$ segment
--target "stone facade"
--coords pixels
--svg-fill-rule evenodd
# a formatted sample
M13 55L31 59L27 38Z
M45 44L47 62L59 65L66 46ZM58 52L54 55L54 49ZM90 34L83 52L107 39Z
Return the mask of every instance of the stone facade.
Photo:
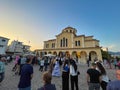
M63 56L67 56L78 57L78 59L82 62L86 62L87 59L93 60L95 59L102 60L101 49L101 47L99 45L99 40L94 39L93 36L77 35L77 33L76 35L77 31L75 28L69 27L65 27L67 28L63 29L61 33L57 35L56 34L56 39L48 40L49 41L44 41L44 49L39 49L35 50L37 55L41 56L42 55L50 53L56 55L58 55L62 53Z

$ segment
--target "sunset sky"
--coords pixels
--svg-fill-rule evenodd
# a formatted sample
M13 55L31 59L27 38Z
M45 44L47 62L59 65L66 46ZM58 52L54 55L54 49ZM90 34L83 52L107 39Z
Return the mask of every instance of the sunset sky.
M14 40L18 40L24 42L24 44L30 45L31 46L31 50L44 48L43 47L43 41L44 41L57 38L55 36L61 33L62 29L66 28L66 27L70 26L77 29L77 35L82 35L89 36L93 35L95 39L101 40L100 41L100 46L104 47L108 47L109 52L110 51L120 51L120 37L119 39L120 33L120 0L0 0L0 36L2 36L10 39L9 43Z

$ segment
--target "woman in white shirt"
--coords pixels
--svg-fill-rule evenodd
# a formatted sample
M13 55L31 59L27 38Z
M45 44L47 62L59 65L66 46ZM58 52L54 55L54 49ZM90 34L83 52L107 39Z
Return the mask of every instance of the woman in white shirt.
M39 70L42 72L43 71L44 63L44 59L43 57L40 61L40 66Z
M70 73L71 85L71 90L74 90L74 83L76 87L76 90L80 90L78 88L78 77L77 70L77 66L76 62L72 59L70 61Z

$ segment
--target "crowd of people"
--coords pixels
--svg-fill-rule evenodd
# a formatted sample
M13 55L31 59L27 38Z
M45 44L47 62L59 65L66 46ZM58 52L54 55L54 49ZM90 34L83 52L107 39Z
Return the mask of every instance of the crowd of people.
M22 56L16 55L12 60L9 58L8 58L10 63L13 59L14 65L11 71L15 72L15 75L20 75L20 79L18 83L18 89L21 90L31 90L31 81L33 77L34 72L33 67L35 64L40 66L39 67L38 71L43 72L43 83L44 83L42 87L38 87L38 90L57 90L56 85L51 83L52 77L62 77L62 90L80 90L78 83L79 79L78 77L80 74L80 70L78 70L78 60L75 56L74 58L69 56L70 57L55 56L57 57L46 57L48 56L42 57L37 57L30 55L26 56ZM107 65L103 62L99 61L92 61L94 62L89 62L88 69L86 72L86 79L88 86L88 90L100 90L100 86L102 89L103 90L120 90L120 73L119 66L116 73L116 75L118 80L116 81L110 81L110 79L107 74L105 67ZM0 83L4 80L5 72L5 65L6 61L8 64L8 61L6 57L0 57ZM70 86L69 84L70 81ZM88 65L88 62L87 63ZM113 64L114 66L114 63ZM116 67L115 68L116 70ZM117 84L114 84L115 83Z

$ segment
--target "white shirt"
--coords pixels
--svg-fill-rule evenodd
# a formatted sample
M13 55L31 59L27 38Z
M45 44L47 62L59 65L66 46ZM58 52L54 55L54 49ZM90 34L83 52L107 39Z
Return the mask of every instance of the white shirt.
M40 62L40 66L44 66L44 60L41 60Z
M75 70L73 66L71 64L70 67L70 75L75 76L77 75L77 71L76 73Z
M109 79L107 75L102 75L102 81L109 82Z

